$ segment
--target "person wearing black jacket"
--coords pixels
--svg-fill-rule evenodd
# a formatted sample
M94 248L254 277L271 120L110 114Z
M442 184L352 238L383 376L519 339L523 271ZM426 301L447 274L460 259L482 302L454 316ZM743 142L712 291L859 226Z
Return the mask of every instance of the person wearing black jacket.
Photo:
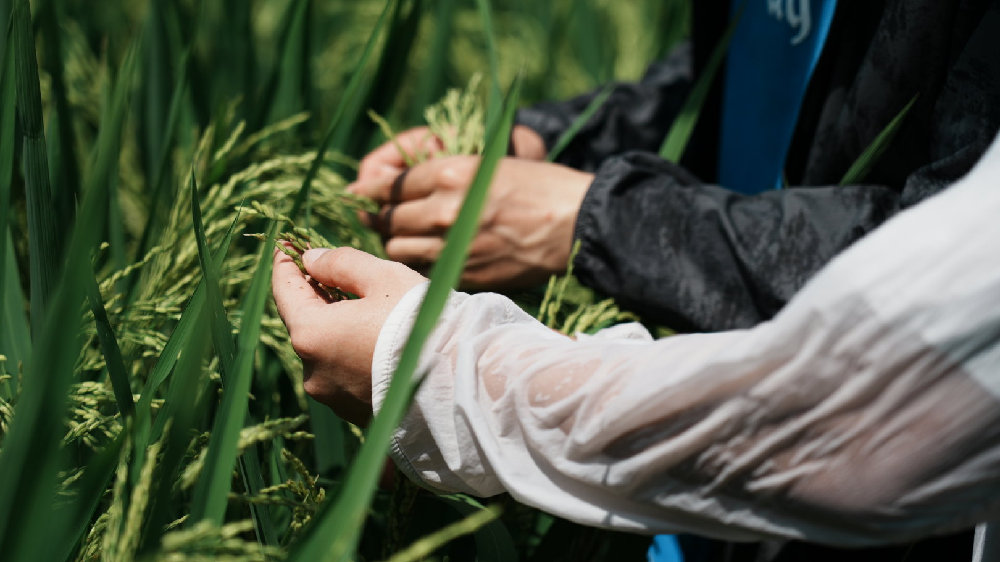
M575 237L583 241L573 269L581 281L654 320L684 331L712 331L749 327L773 316L820 266L890 216L940 190L968 171L987 147L1000 125L1000 9L995 1L969 0L953 2L924 1L840 2L823 52L806 93L784 169L789 188L745 197L710 184L715 178L722 87L715 88L679 167L654 155L690 87L726 25L725 12L713 3L694 3L694 40L650 68L641 83L617 85L610 98L558 158L559 163L596 173L577 218ZM521 111L518 120L538 133L549 147L592 97L584 96L564 103L544 103ZM914 96L917 100L904 118L901 129L860 185L837 186L853 162Z
M562 268L574 238L582 241L573 269L581 281L652 321L683 331L717 331L751 327L774 316L822 265L894 214L943 189L967 172L985 151L1000 126L1000 3L994 0L889 0L869 2L839 2L823 49L805 93L783 168L788 187L745 196L714 184L717 178L723 83L717 81L680 164L671 164L654 154L728 22L728 11L716 3L695 3L692 40L674 50L667 59L651 66L639 84L619 84L556 161L565 168L548 177L541 166L509 159L499 167L482 232L473 247L464 282L475 287L508 286L540 280ZM353 192L373 196L383 205L389 257L414 265L434 260L460 196L430 201L444 191L463 194L476 160L443 158L410 169L402 182L395 179L404 165L387 145L364 160ZM597 93L564 102L540 104L521 110L512 142L515 156L539 159ZM503 245L535 243L529 233L550 215L537 212L512 212L519 202L542 207L566 203L572 212L554 211L554 225L567 215L572 229L555 228L541 238L559 248L539 251L537 260L523 258L530 251L505 251ZM858 185L838 185L852 164L901 111L915 99L897 134ZM794 543L771 553L740 551L743 559L821 559L844 554ZM940 538L935 545L914 549L909 557L933 558L955 546ZM407 149L424 140L424 131L414 130L399 137ZM870 551L871 559L897 559L902 551ZM391 196L383 187L390 182L398 184ZM518 260L532 263L500 268ZM445 213L427 213L430 208L445 208ZM431 217L429 224L410 217ZM418 209L419 200L434 203Z

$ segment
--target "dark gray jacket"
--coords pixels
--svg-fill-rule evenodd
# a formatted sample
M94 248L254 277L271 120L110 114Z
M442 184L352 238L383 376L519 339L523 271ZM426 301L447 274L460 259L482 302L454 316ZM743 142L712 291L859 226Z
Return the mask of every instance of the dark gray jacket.
M972 167L1000 128L1000 4L997 0L889 0L839 3L828 39L805 97L786 164L788 188L748 197L714 186L721 95L717 84L679 166L663 161L655 154L691 84L725 27L728 2L694 2L693 41L675 49L666 60L652 65L640 83L617 85L609 99L560 156L559 162L597 173L582 206L575 230L583 245L574 265L580 280L655 322L686 331L712 331L748 327L772 317L824 263L895 213L946 187ZM591 100L593 94L560 103L545 103L520 111L518 121L535 129L550 146ZM836 186L853 162L914 96L919 96L892 143L860 185Z

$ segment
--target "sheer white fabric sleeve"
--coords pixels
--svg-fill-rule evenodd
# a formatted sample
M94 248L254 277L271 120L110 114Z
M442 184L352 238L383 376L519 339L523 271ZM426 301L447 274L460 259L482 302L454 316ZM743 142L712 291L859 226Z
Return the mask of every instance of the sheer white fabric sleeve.
M637 328L573 340L546 329L502 296L454 294L422 357L424 382L393 441L393 456L409 476L434 489L486 496L506 491L523 502L586 524L652 532L684 531L736 539L782 536L846 545L886 542L970 525L1000 511L1000 151L997 145L968 178L941 195L899 216L834 260L772 321L751 330L677 336L655 341ZM417 287L395 308L379 339L373 371L374 404L380 404L424 291Z

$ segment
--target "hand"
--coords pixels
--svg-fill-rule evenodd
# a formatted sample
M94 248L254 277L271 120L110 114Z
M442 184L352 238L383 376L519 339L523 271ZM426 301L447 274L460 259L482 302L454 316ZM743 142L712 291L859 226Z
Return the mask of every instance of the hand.
M545 281L550 275L564 271L571 251L575 221L585 194L594 176L560 165L506 157L498 165L462 277L463 287L476 289L525 287ZM381 205L381 212L367 221L386 237L386 251L389 257L419 269L428 265L437 259L444 245L444 236L455 220L480 161L478 156L451 156L437 158L412 167L401 175L382 174L354 184L349 188L353 193L371 198Z
M364 425L372 414L371 391L371 373L374 350L381 329L392 309L409 289L423 282L425 278L401 264L379 259L358 250L344 247L333 249L313 249L303 253L303 261L310 276L324 285L341 288L362 298L329 303L316 292L291 258L281 252L275 251L272 288L278 311L288 330L293 348L302 359L304 368L304 388L307 394L332 408L337 415L357 425Z
M432 154L442 151L444 147L443 143L431 133L429 127L416 127L398 134L394 142L389 141L376 148L361 160L358 171L357 182L365 182L382 175L397 176L407 168L406 163L399 151L400 147L412 157L418 154ZM511 143L514 157L543 161L547 152L543 140L534 130L522 125L518 125L513 128L511 135Z

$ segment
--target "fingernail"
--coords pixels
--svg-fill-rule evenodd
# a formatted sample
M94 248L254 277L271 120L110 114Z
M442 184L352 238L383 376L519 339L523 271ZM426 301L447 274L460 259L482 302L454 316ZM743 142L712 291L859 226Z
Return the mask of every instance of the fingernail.
M305 266L308 267L325 253L330 250L327 248L318 248L316 249L310 249L302 254L302 259Z

